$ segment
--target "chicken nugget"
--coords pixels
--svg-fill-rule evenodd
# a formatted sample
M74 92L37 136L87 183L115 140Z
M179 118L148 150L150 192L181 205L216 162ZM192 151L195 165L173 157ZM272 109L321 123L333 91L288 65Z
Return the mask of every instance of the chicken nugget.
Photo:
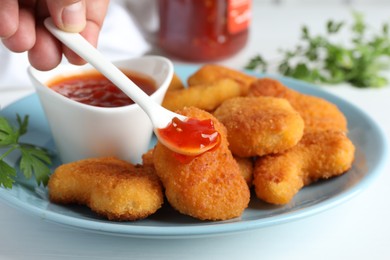
M179 76L175 73L174 72L172 79L168 88L167 91L171 91L175 90L184 89L185 87Z
M328 130L326 131L321 131L306 133L298 145L283 153L274 155L267 155L256 159L254 170L253 183L257 197L269 203L276 204L285 204L289 203L301 188L312 183L320 179L326 179L343 174L351 168L354 157L355 148L344 132L336 130Z
M234 156L234 158L237 162L239 166L241 173L241 174L245 180L248 186L249 187L253 186L252 185L253 176L254 162L252 157L240 157Z
M220 144L216 147L196 157L185 157L170 150L162 144L158 142L154 150L154 164L157 174L160 178L165 189L165 194L168 201L175 209L184 214L203 220L224 220L239 217L248 205L250 197L249 188L241 174L238 164L234 159L228 147L226 136L226 130L223 125L219 122L210 114L202 110L192 107L179 110L179 113L192 118L205 119L212 119L215 128L220 134Z
M281 98L267 97L236 97L226 101L215 110L214 116L227 128L229 147L234 155L242 157L260 156L272 153L279 153L296 145L302 137L304 128L304 123L299 113L293 109L287 100Z
M219 80L228 78L234 80L240 84L241 88L241 95L246 95L248 91L250 86L257 78L240 71L229 68L224 66L213 64L206 64L200 68L192 75L188 79L188 84L189 86L205 84L209 84L215 82Z
M153 155L154 149L155 148L150 149L145 153L142 155L142 165L145 167L154 167L153 159Z
M225 78L227 79L221 79L211 83L200 85L193 86L188 88L169 91L166 94L161 105L169 110L174 111L181 109L187 106L192 106L208 111L213 111L217 107L224 101L233 97L240 96L240 85L235 81L231 79Z
M263 78L253 82L249 90L248 96L269 96L283 98L288 100L293 108L299 112L305 123L305 131L330 130L336 130L347 131L347 121L344 115L337 107L337 106L321 98L300 93L285 86L277 80L269 78Z
M144 167L140 165L135 166L127 162L111 157L86 159L66 164L59 166L51 176L48 183L49 197L52 202L63 204L81 204L87 206L100 215L112 220L120 221L135 220L144 218L156 212L161 206L163 202L163 196L162 187L160 182L152 167Z

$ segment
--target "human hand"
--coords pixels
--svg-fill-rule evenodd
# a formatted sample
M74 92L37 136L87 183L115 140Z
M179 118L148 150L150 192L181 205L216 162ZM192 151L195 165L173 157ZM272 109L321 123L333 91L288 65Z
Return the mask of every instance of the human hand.
M55 67L61 62L63 53L72 64L84 64L85 61L53 37L46 29L43 24L44 19L51 16L57 27L65 31L74 32L80 32L89 42L95 46L97 45L98 35L102 26L107 9L109 0L14 0L0 0L0 37L4 45L10 50L14 52L21 52L28 51L28 55L29 61L34 68L41 70L49 70Z

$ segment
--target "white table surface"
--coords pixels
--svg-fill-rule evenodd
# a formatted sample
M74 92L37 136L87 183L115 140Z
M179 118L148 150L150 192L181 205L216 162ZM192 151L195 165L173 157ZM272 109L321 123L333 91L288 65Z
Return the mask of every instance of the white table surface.
M98 234L72 229L56 224L47 222L38 217L29 215L0 201L0 259L184 259L390 259L390 174L390 164L387 164L378 178L362 193L345 203L322 213L290 223L241 233L215 237L190 239L154 240L120 237ZM279 47L291 47L297 42L301 25L306 24L315 32L321 31L325 22L329 18L340 20L351 20L351 6L343 5L332 2L327 4L311 4L315 1L293 1L274 6L254 0L253 24L250 41L244 50L236 56L220 63L236 68L242 68L248 59L260 51L268 57L275 57ZM381 89L359 89L348 86L324 87L324 89L344 98L362 108L379 123L390 140L390 122L387 117L390 106L390 85ZM364 11L368 22L377 27L381 22L390 20L390 3L356 4L355 9ZM31 86L23 86L20 88L2 89L0 93L0 106L3 107L32 92Z

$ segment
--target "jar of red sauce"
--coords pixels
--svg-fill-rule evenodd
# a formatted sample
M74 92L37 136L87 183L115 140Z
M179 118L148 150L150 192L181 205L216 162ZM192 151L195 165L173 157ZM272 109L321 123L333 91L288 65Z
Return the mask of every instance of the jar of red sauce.
M179 58L190 61L211 61L226 58L236 53L244 47L247 41L251 14L251 0L159 0L159 15L160 19L159 42L160 47L167 52Z

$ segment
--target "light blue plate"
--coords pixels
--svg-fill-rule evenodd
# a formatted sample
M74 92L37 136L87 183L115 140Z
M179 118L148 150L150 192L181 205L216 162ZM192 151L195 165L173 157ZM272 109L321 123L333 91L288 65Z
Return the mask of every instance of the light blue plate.
M253 196L249 206L240 218L234 219L228 221L212 222L199 221L190 217L179 214L166 203L157 213L144 220L133 222L113 222L100 218L84 206L67 206L57 205L49 202L46 188L37 187L33 181L25 181L22 177L18 179L12 190L0 189L0 198L9 203L10 205L49 221L73 227L101 233L135 237L163 238L191 237L217 235L255 229L288 222L309 216L328 209L348 200L367 187L376 176L382 171L387 152L386 139L374 121L365 113L358 108L339 98L322 91L317 87L295 80L282 77L278 79L288 86L301 92L324 98L337 105L347 117L349 125L349 136L357 148L356 157L352 169L342 176L314 184L301 190L290 204L280 207L269 205L260 201ZM52 150L54 154L54 167L61 164L55 154L55 149L51 134L37 96L34 94L16 102L3 110L1 114L14 121L16 113L22 115L30 115L30 123L29 130L23 141L38 144ZM198 68L193 66L179 66L175 68L177 73L184 80ZM8 162L14 164L18 158L8 158Z

